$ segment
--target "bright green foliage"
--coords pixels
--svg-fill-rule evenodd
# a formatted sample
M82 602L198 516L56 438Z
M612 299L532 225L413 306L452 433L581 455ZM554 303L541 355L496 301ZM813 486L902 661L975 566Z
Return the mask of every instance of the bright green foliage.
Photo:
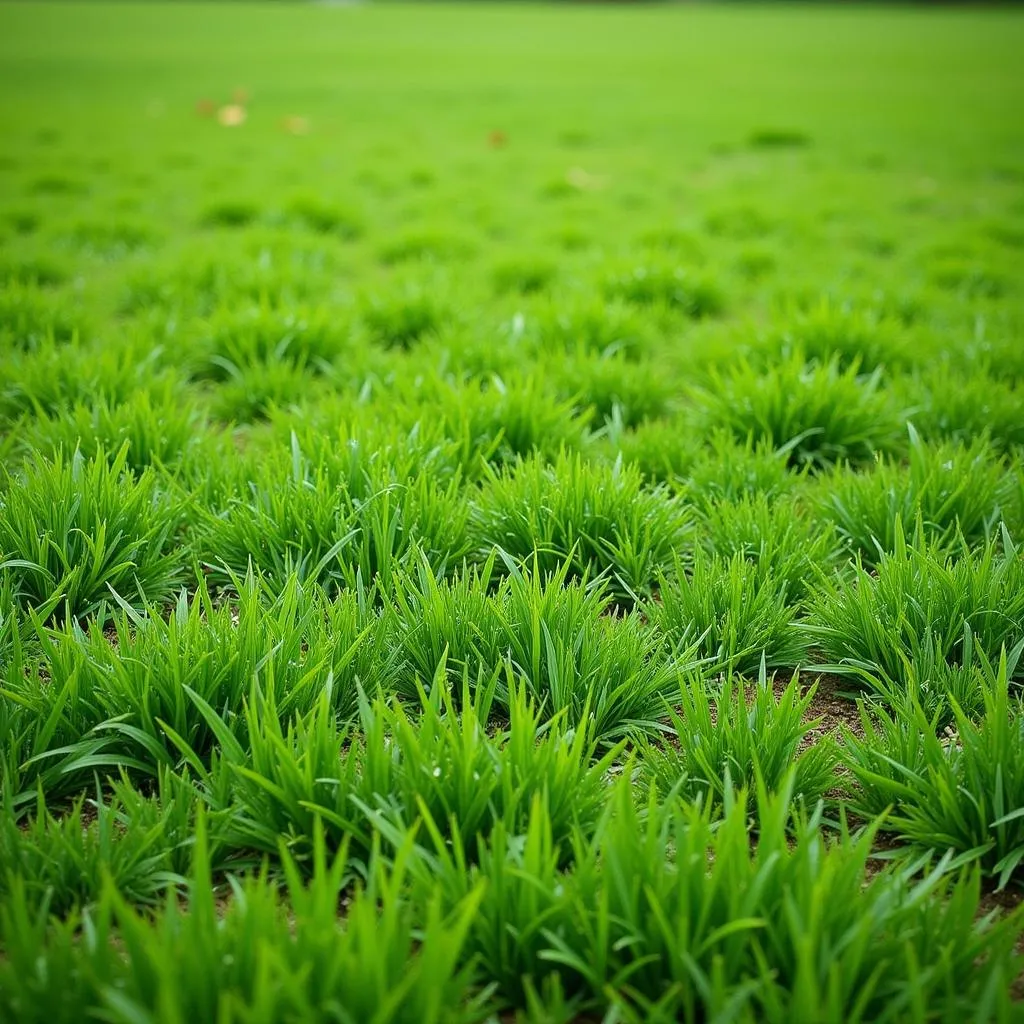
M60 416L76 404L106 402L119 405L146 391L158 391L166 379L157 368L162 348L148 340L129 339L118 346L72 342L61 344L48 340L29 353L5 353L0 365L0 424L7 430L12 430L21 418L34 415Z
M617 783L593 838L579 841L573 872L559 873L542 801L537 801L521 843L499 831L480 850L475 867L468 867L462 843L427 862L417 881L423 900L441 890L447 903L455 906L484 879L487 883L468 936L468 951L480 953L502 1001L515 1007L536 1003L539 990L561 994L578 1013L603 1013L614 1006L630 1020L711 1020L729 1011L744 1021L817 1020L902 1020L922 1005L939 1020L984 1003L1007 1013L1006 983L1014 970L1012 921L977 920L979 877L887 871L866 880L872 832L855 839L844 829L840 843L827 844L819 831L820 814L799 815L792 835L791 782L775 797L760 791L757 844L750 844L743 798L729 800L722 823L678 801L636 801L627 778Z
M819 469L844 459L853 464L869 463L878 452L898 451L899 414L891 398L883 391L880 371L862 376L856 364L844 369L835 357L825 362L805 362L800 355L784 359L763 371L749 363L741 363L725 374L714 374L708 387L695 394L696 416L703 429L725 428L739 441L749 438L787 449L790 463Z
M1024 680L1024 388L1023 20L1019 12L722 5L572 5L130 4L0 4L0 1021L28 1021L584 1024L1011 1021L1020 1015L1022 911L999 910L985 887L1021 887L1019 686ZM864 699L861 739L834 740L854 690Z
M763 439L738 441L727 431L719 430L712 433L684 476L688 495L697 503L707 505L716 501L737 501L762 495L768 500L791 493L801 480L801 474L792 472L787 462L788 452L784 449L776 449Z
M757 566L760 578L784 585L792 600L802 599L825 572L839 564L839 538L808 514L799 502L781 499L771 500L761 491L757 496L709 504L696 531L707 551L727 559L738 553Z
M264 304L259 307L237 311L218 311L203 328L192 359L195 363L194 375L201 379L226 380L249 366L261 364L286 363L315 372L329 371L331 362L344 345L345 333L336 311L331 314L324 310L306 311L286 311Z
M4 350L15 350L30 351L45 343L62 344L73 340L78 336L79 330L73 314L36 286L8 280L0 289L0 345Z
M215 805L228 794L231 813L225 825L231 844L276 854L281 841L303 862L308 857L318 817L333 845L348 843L363 857L369 854L376 830L393 839L425 817L436 825L430 837L459 833L487 835L499 825L516 835L523 828L534 796L544 793L549 803L549 822L564 854L574 828L591 829L603 806L606 773L622 750L622 743L598 753L597 729L588 723L568 728L564 713L544 722L524 685L507 682L507 727L489 726L497 679L471 690L464 678L458 706L451 697L442 663L429 691L420 688L415 713L385 698L361 699L355 728L341 728L332 712L330 686L308 713L293 715L286 725L272 695L255 690L245 712L245 742L233 737L228 722L206 703L203 708L213 730L221 738L222 760L207 772L194 752L185 748L187 761L204 781Z
M574 399L559 399L546 382L537 378L511 374L507 380L496 374L485 380L419 382L408 396L409 406L402 411L403 418L415 419L421 430L436 430L456 446L463 473L475 478L484 471L484 463L499 467L535 453L554 459L562 449L579 449L586 444L590 410L581 410Z
M817 685L812 685L802 692L797 675L777 696L763 669L749 695L744 682L729 674L718 689L697 679L683 681L677 699L670 701L669 714L672 725L672 740L660 745L652 744L644 754L644 768L663 794L672 793L720 809L736 789L752 790L758 778L769 792L775 793L787 785L792 768L792 798L813 807L835 781L833 769L837 758L833 743L828 738L802 750L803 742L821 721L807 719Z
M837 472L819 481L822 517L835 523L840 535L867 565L876 564L881 553L894 550L899 523L910 524L920 518L925 537L941 546L952 546L959 536L972 545L982 543L995 533L1008 492L1009 478L1004 463L991 455L990 447L983 439L968 446L947 444L930 446L921 441L915 429L910 429L909 462L905 465L885 459L863 473Z
M168 598L181 578L181 554L174 546L174 528L178 512L161 492L157 478L149 471L136 478L125 469L128 449L125 445L111 461L101 454L89 460L77 450L70 456L58 451L52 460L36 460L18 477L5 470L0 485L0 566L11 573L19 602L28 608L53 610L53 601L60 601L60 611L73 618L96 614L113 604L114 594L136 607Z
M646 610L671 645L693 645L694 651L716 669L750 675L763 663L770 667L793 667L801 664L806 652L806 641L795 616L795 608L787 602L787 581L764 574L740 552L729 558L698 552L688 570L677 564L673 577L662 580L657 599Z
M718 288L711 280L693 275L682 268L663 262L628 267L609 275L604 286L605 296L639 306L663 306L679 310L688 316L697 319L721 312L724 303Z
M488 679L498 674L497 701L503 705L508 698L500 673L506 665L517 675L547 716L564 712L573 725L589 722L602 740L655 726L660 712L662 691L673 682L673 672L689 668L695 652L680 645L677 668L659 660L660 637L643 623L637 612L611 617L611 596L604 586L567 581L568 561L551 576L543 576L536 563L526 572L505 555L507 575L488 594L494 558L488 560L479 574L471 573L449 583L439 583L427 570L404 578L395 585L394 637L400 661L414 677L427 682L445 665L450 665L456 678L465 671L474 682L481 673Z
M468 510L459 492L458 480L442 481L424 471L403 479L388 463L367 461L365 469L354 459L315 459L304 456L293 434L291 462L276 458L258 469L247 494L241 493L231 499L222 513L207 515L200 547L202 559L212 577L228 583L232 574L244 575L251 564L279 587L292 575L335 589L389 580L396 569L415 552L427 556L438 571L469 552L466 528Z
M116 799L107 803L99 792L88 808L96 814L92 821L83 817L86 806L84 794L59 819L53 816L40 794L33 819L20 825L6 805L0 823L0 855L4 867L0 879L0 906L13 894L20 895L33 915L43 908L59 918L99 900L107 883L133 904L156 903L163 891L185 882L171 871L171 856L163 829L169 810L151 823L133 822L133 828L123 829L123 810Z
M900 679L911 661L922 657L941 658L953 666L971 662L964 649L968 635L978 652L993 661L1003 646L1012 646L1024 637L1024 561L1005 530L1000 542L988 542L976 555L965 547L955 556L925 540L919 528L910 542L898 527L892 553L882 554L874 573L858 565L852 577L836 577L831 586L823 586L815 595L813 620L805 627L837 671L881 673L890 680Z
M987 873L997 878L1000 889L1024 874L1024 715L1018 698L1009 694L1006 658L981 686L984 707L977 720L970 717L951 699L952 720L941 732L934 716L930 718L916 700L910 699L889 713L877 712L880 724L873 724L870 716L864 711L865 739L847 738L845 758L863 793L859 798L867 809L892 805L886 824L909 843L940 853L951 849L961 862L979 861Z
M914 351L898 319L877 309L842 306L825 297L811 308L797 313L777 334L766 340L764 358L796 355L823 363L836 359L842 368L859 366L868 372L878 369L893 370L920 354Z
M345 895L349 877L344 852L328 861L322 841L317 844L316 872L308 884L288 861L284 894L264 875L234 882L222 913L212 887L204 830L201 821L187 910L172 898L152 916L134 911L107 883L96 912L48 929L43 915L36 915L21 885L0 903L0 943L9 953L0 963L0 1003L5 1015L20 1021L75 1021L86 1011L120 1023L153 1018L180 1024L192 1020L281 1020L443 1024L483 1020L479 997L470 991L472 972L459 966L459 954L480 895L474 892L446 916L435 901L420 920L403 893L409 858L408 848L391 867L376 858L365 883ZM343 893L347 904L344 921L339 924L338 909ZM111 942L116 934L119 950L113 954ZM82 942L73 935L82 926Z
M526 325L536 331L538 351L543 352L550 346L556 346L572 354L581 355L591 353L605 357L620 355L630 359L640 358L652 345L651 330L647 319L624 303L602 301L588 298L546 304L538 311L536 323Z
M77 404L67 410L40 417L28 427L21 441L27 448L51 457L62 450L68 452L79 449L86 458L94 458L103 454L114 459L126 443L128 448L126 466L137 473L149 466L174 467L189 456L198 455L205 459L223 457L224 449L207 429L203 416L197 407L175 390L168 389L165 393L152 394L144 391L122 403L113 403L107 399Z
M540 572L553 572L568 560L574 577L606 575L616 597L628 604L650 591L660 573L670 568L674 555L688 540L691 516L685 505L663 488L647 488L635 467L617 461L612 467L590 463L577 456L565 454L549 465L538 459L527 460L488 479L479 498L471 526L480 550L487 552L494 545L527 564L535 559Z

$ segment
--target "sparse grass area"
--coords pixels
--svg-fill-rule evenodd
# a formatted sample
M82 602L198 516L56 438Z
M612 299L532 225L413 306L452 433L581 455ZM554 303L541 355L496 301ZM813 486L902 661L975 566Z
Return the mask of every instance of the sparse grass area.
M5 4L0 21L0 1019L21 1022L286 1021L567 1024L646 1022L1009 1021L1020 1017L1024 874L1024 201L1024 18L1018 12L858 8Z

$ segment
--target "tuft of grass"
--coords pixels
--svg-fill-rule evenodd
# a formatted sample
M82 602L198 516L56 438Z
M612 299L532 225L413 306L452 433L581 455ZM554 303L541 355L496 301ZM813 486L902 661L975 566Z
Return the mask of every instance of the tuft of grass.
M122 828L122 808L117 798L105 803L100 789L88 806L88 818L85 797L81 796L57 819L39 794L34 815L26 822L18 822L9 803L3 805L4 814L0 816L0 857L4 866L0 879L0 906L16 889L31 913L42 910L60 918L98 901L107 885L135 905L153 905L166 890L179 888L185 880L170 870L170 857L161 819L146 827Z
M241 199L221 199L208 204L203 211L200 220L202 226L213 228L239 229L249 226L259 217L261 211L255 203Z
M766 340L766 349L784 358L800 358L822 364L834 361L840 369L861 368L870 372L880 369L891 371L901 368L910 360L911 347L898 321L875 309L852 307L824 298L807 310L796 313L784 326Z
M286 206L286 216L303 227L318 234L337 237L345 241L352 241L361 237L365 230L362 217L354 210L338 204L328 202L311 192L294 195Z
M720 314L724 307L724 299L719 285L709 276L696 274L683 268L661 260L655 260L648 263L634 266L608 275L603 286L604 295L609 299L627 302L640 307L655 306L682 313L693 320Z
M1021 395L1018 383L997 376L997 366L982 369L972 363L966 367L945 361L924 368L912 375L894 380L893 387L903 403L913 410L913 423L926 440L960 442L966 445L985 440L996 449L1007 452L1024 444L1024 425L1020 416Z
M591 298L569 301L551 302L541 307L537 315L535 327L538 349L543 352L552 348L576 355L592 354L607 358L618 355L633 360L642 357L653 345L653 333L647 319L630 306L622 302L607 302Z
M616 598L627 604L650 592L660 573L668 570L676 553L688 543L691 530L691 514L684 504L663 487L646 487L638 469L618 459L611 467L589 462L577 454L563 453L550 465L535 457L493 474L485 482L472 513L471 530L478 549L485 554L497 546L524 564L535 559L540 573L551 573L567 562L574 577L605 575Z
M438 571L468 554L467 511L457 476L445 482L422 470L409 478L382 461L362 461L358 447L338 457L323 459L305 455L293 433L290 463L277 458L261 465L249 485L249 494L233 497L223 512L206 516L201 530L200 555L213 579L229 584L233 576L244 576L251 561L276 586L283 586L292 574L330 588L370 586L377 580L388 584L395 568L414 555L425 554Z
M336 310L331 312L324 309L300 310L275 308L265 302L260 306L242 310L222 310L215 312L203 330L196 355L197 365L195 376L200 379L227 380L253 365L287 363L312 374L330 372L330 365L343 346L347 331Z
M19 475L4 469L0 487L0 567L9 571L20 603L29 609L54 609L50 613L76 619L94 615L103 620L117 597L136 609L168 599L182 579L182 551L173 544L177 509L162 492L154 472L147 470L136 477L126 470L127 444L111 460L101 453L90 459L77 450L70 457L59 451L52 459L35 458Z
M761 579L783 585L792 602L803 602L822 573L838 565L841 547L837 533L826 527L809 514L803 502L781 498L771 499L761 491L754 496L732 501L707 502L696 532L702 546L708 553L729 559L738 554L756 566ZM700 495L694 494L695 500L700 500Z
M497 700L501 707L511 698L499 675L507 665L548 718L563 713L574 727L589 722L602 743L634 731L655 730L660 713L660 695L673 679L674 668L657 657L661 640L635 613L617 617L609 615L612 598L604 585L567 580L571 563L566 561L551 574L543 574L536 559L526 571L503 552L506 572L492 595L487 593L492 578L494 554L480 568L452 581L438 582L427 567L396 582L394 589L394 637L401 657L416 680L431 680L441 664L449 664L456 674L468 671L470 679L498 677ZM692 666L692 652L679 649L678 671Z
M874 828L856 838L843 826L839 843L826 840L820 810L793 813L792 774L775 796L759 788L755 845L749 841L747 804L742 794L728 800L721 819L677 800L637 799L628 773L613 788L593 838L577 842L574 869L562 873L539 799L520 840L496 831L469 866L466 839L416 869L415 899L425 902L441 893L444 905L456 906L481 884L486 884L467 938L467 953L486 961L500 1005L536 1012L546 1003L559 1006L563 1019L614 1014L622 1019L689 1022L733 1016L743 1020L901 1019L917 1005L939 1014L965 1013L987 994L1009 1013L1008 985L1017 967L1012 947L1022 922L1019 910L999 921L979 916L979 874L950 875L947 861L922 878L914 867L867 875Z
M47 344L63 345L76 339L80 333L80 325L75 315L59 300L49 295L37 285L23 283L8 279L0 289L0 348L6 351L31 351Z
M120 346L89 345L71 341L61 344L49 338L30 353L13 353L0 364L0 426L9 429L24 418L41 415L58 416L74 404L92 404L101 401L122 405L144 390L158 392L164 383L163 374L156 368L162 353L159 346L133 341Z
M865 739L847 736L844 760L861 788L853 802L868 809L885 805L893 807L886 824L906 842L937 854L952 850L958 863L978 862L986 873L995 878L1000 889L1024 879L1024 712L1017 697L1010 695L1008 662L1004 651L995 669L990 662L980 685L983 706L980 718L974 719L950 695L947 699L953 717L941 732L936 715L930 716L912 695L889 711L862 711Z
M1003 461L993 456L987 441L977 440L968 446L947 443L934 446L925 444L911 425L908 463L903 464L883 458L871 469L857 474L842 470L821 479L818 489L818 505L825 520L834 523L840 535L865 564L875 565L882 553L893 551L899 523L911 523L920 518L925 537L937 547L956 545L959 539L973 547L991 538L999 522L1008 493L1009 478Z
M591 418L590 409L581 409L574 398L560 399L543 379L533 376L524 378L517 374L504 378L494 373L487 380L458 382L440 381L416 390L415 401L402 416L412 417L422 430L438 430L458 448L458 462L466 476L477 477L484 471L484 463L499 466L513 463L519 458L536 454L553 460L562 449L575 450L583 448L588 440L587 428Z
M504 257L495 263L491 271L491 277L495 290L500 294L515 294L527 296L546 291L556 278L558 271L557 264L541 253L522 252Z
M803 689L796 674L777 696L763 666L749 694L745 683L729 672L718 687L693 678L682 681L677 697L667 703L672 737L645 750L642 762L644 773L655 782L661 794L678 795L721 812L736 789L755 791L759 779L770 795L789 788L791 798L811 809L834 784L838 755L834 741L827 737L804 749L804 741L821 723L821 719L807 720L817 684Z
M110 459L127 444L126 468L139 473L149 466L173 467L197 451L215 449L216 442L197 403L176 389L168 388L157 392L142 391L123 402L114 402L104 396L92 402L79 402L63 410L39 417L29 423L20 441L26 450L51 457L57 452L79 450L87 458L94 458L104 452Z
M362 303L361 312L362 320L370 340L386 348L407 349L429 337L435 336L450 319L450 311L435 294L418 288L411 287L391 293L369 297Z
M775 448L763 438L756 441L751 438L739 441L727 430L715 430L708 439L704 447L698 451L683 478L687 494L694 502L708 507L715 502L731 502L763 495L767 500L793 493L802 481L808 467L795 472L788 462L789 451L785 448Z
M284 887L263 873L232 883L223 907L214 889L204 820L199 818L187 909L171 897L157 911L134 911L108 882L94 914L73 917L64 925L48 926L45 914L35 914L20 885L0 907L0 944L13 953L0 964L0 1009L16 1020L72 1021L85 1013L122 1021L155 1018L178 1021L223 1018L329 1020L468 1024L485 1019L484 999L472 988L476 973L459 956L481 894L475 891L449 913L442 913L437 899L420 910L406 896L411 851L407 843L391 865L376 856L365 880L353 886L345 851L328 858L322 839L316 845L316 869L308 882L286 856ZM341 922L337 911L343 899L346 912Z
M877 453L898 452L901 418L890 397L881 389L882 377L878 370L863 376L856 365L844 368L836 357L822 363L807 362L799 354L771 366L766 372L748 362L741 362L725 374L713 369L709 384L693 393L695 422L704 430L727 429L740 443L748 439L786 450L790 464L819 470L842 460L857 465L873 462Z
M221 742L207 717L206 708L216 708L228 733L244 739L243 707L254 684L272 688L281 714L312 706L329 678L334 710L345 717L354 713L358 685L389 687L388 663L374 643L371 612L357 595L347 595L329 604L291 578L280 595L268 597L259 581L251 577L237 582L237 602L215 606L204 584L190 601L184 592L165 619L155 607L145 617L124 611L105 633L95 622L87 633L74 623L41 638L50 690L12 681L8 693L45 720L53 719L62 733L84 732L82 742L61 747L59 752L95 766L117 766L138 775L156 776L161 767L174 768L186 748L193 760L207 764Z
M544 369L550 376L558 393L593 409L598 420L609 420L627 427L635 427L647 420L665 415L670 411L674 390L659 365L653 361L632 361L621 353L606 355L552 356Z
M796 619L796 610L789 602L786 582L763 573L740 552L726 558L715 554L709 555L698 549L690 567L676 561L671 577L661 577L657 598L646 605L645 610L672 647L693 645L697 653L717 670L748 675L756 673L761 665L792 668L800 665L806 657L807 641Z
M927 541L920 527L909 542L898 526L892 551L882 554L873 572L858 563L850 576L837 576L816 591L812 619L804 628L832 664L829 668L843 673L878 673L890 680L901 679L908 665L923 657L942 660L951 665L970 664L967 646L993 661L1002 647L1011 647L1024 637L1024 562L1004 527L1000 542L990 541L976 554L963 545L956 554Z

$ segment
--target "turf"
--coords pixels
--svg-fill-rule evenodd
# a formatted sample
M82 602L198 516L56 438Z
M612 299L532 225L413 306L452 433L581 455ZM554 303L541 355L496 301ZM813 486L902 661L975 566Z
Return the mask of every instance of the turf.
M5 1020L218 1021L1008 1021L1019 1017L1024 870L1024 277L1023 15L1010 10L754 6L535 6L6 4L0 10L0 1014Z

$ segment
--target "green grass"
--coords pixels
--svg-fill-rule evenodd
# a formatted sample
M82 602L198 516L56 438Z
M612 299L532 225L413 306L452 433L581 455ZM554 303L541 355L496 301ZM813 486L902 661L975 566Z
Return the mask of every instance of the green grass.
M13 1022L321 1020L363 1022L1008 1021L1020 1016L1024 872L1024 398L1023 18L1018 11L774 5L32 4L0 5L0 1017Z

